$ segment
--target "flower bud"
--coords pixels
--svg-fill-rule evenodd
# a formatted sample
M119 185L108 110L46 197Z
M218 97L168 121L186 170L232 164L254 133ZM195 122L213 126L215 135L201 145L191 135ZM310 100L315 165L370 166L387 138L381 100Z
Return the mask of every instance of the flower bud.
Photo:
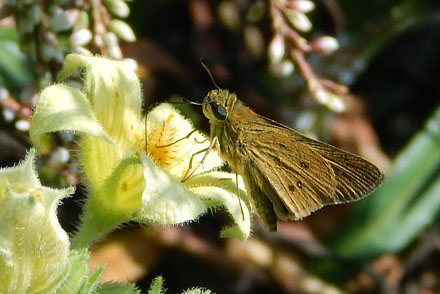
M105 0L107 1L103 1L107 9L113 14L118 17L124 18L128 16L130 12L128 5L123 1L121 0Z
M28 131L30 127L30 125L29 121L25 120L18 120L17 122L16 120L15 126L17 130L21 131L25 132L23 131Z
M329 100L329 93L325 90L321 88L320 88L313 92L314 96L318 102L322 104L326 104Z
M299 11L303 13L307 13L311 11L315 8L315 6L313 2L309 0L293 0L288 2L288 7L295 10Z
M9 109L3 109L3 117L6 123L7 122L11 122L15 117L15 112Z
M51 162L55 164L63 164L67 163L70 157L69 155L69 151L65 148L63 147L59 147L51 154L50 161Z
M246 19L251 22L256 22L260 20L264 15L266 11L266 6L264 1L258 0L250 6L246 15Z
M122 58L122 53L118 43L118 40L115 34L111 32L108 33L107 33L103 36L103 40L104 44L108 51L109 56L115 59L119 59L118 60Z
M58 47L57 46L53 60L61 64L64 62L64 56L62 48Z
M311 30L312 26L312 24L308 18L305 14L299 11L290 9L285 9L284 12L290 24L298 30L302 32L307 32Z
M335 50L339 49L339 45L338 41L334 38L330 36L324 36L315 40L310 44L312 48L315 52L317 52L325 54L330 54L334 52Z
M287 76L293 73L293 72L295 68L293 63L289 60L286 60L282 61L280 65L281 65L281 72L282 76Z
M126 58L122 60L127 66L128 64L128 67L134 71L137 71L138 67L138 64L136 60L131 58Z
M95 35L94 40L95 45L99 47L104 46L104 41L101 35Z
M128 24L122 21L114 19L110 22L109 26L109 30L116 34L119 38L125 41L130 42L134 42L136 39L134 32Z
M9 93L7 89L0 86L0 103L4 101L9 97Z
M50 8L51 14L50 25L52 30L55 32L61 32L65 31L69 29L73 26L73 24L68 18L66 15L64 10L63 10L58 6L53 6Z
M346 107L344 103L341 98L337 96L333 96L333 98L329 101L328 106L329 108L335 112L340 113L345 111L346 109Z
M226 27L231 30L237 30L240 26L240 15L238 5L235 1L221 1L219 6L218 7L218 13L221 20Z
M81 47L76 47L71 51L74 53L75 53L85 56L93 56L93 53L86 49L87 48Z
M41 57L44 62L48 62L52 60L55 57L57 48L53 45L48 43L42 43L41 46Z
M269 68L273 75L278 76L287 76L291 74L294 70L294 66L292 62L289 60L283 60L282 62L276 63L271 63Z
M250 53L255 57L261 57L264 53L265 46L264 41L262 34L260 30L256 25L252 24L245 26L244 33L244 35L245 43Z
M341 98L341 97L322 88L317 88L313 93L313 94L315 98L319 103L324 105L326 106L333 111L339 113L345 111L346 108L344 103Z
M54 45L57 45L58 43L58 42L57 38L55 34L51 32L46 32L44 36L45 38L46 43Z
M75 29L79 30L80 29L84 29L89 28L89 22L90 24L89 17L89 16L87 12L85 11L80 11L78 17L76 18L75 25Z
M80 29L72 34L69 39L70 43L73 47L79 47L83 46L87 44L91 41L92 37L92 34L90 30L86 29Z
M32 32L36 24L39 23L40 16L39 15L40 11L38 5L32 5L29 10L24 10L23 13L19 14L18 19L18 29L20 34L23 35Z
M41 10L39 5L35 3L34 4L30 6L26 14L31 20L35 24L40 22L41 18Z
M285 52L285 45L283 37L279 34L276 34L269 44L269 49L268 51L269 55L269 59L271 63L279 63L284 56Z

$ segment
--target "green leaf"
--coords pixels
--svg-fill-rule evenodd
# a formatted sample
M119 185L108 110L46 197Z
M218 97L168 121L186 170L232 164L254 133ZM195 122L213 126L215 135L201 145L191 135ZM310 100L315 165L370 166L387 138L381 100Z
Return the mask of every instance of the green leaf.
M196 288L189 289L184 291L183 294L214 294L214 293L210 291L212 290L206 289L195 287Z
M148 293L149 294L160 294L164 293L163 289L162 289L164 281L162 277L160 275L153 280L149 290Z
M135 285L130 284L130 285L119 284L113 283L106 283L101 285L100 285L96 293L97 294L139 294L142 292L136 288Z
M80 289L87 283L87 274L89 270L88 266L89 256L88 251L85 249L81 250L71 250L68 257L69 263L69 271L65 274L66 278L59 289L57 290L56 294L74 294L79 293Z
M80 293L89 294L95 294L100 286L99 281L100 283L100 278L104 271L104 266L98 266L90 276L88 276L87 283L82 288Z
M438 174L440 166L440 107L427 122L424 128L417 134L413 138L406 147L396 159L394 167L380 188L366 199L359 203L352 211L348 219L343 222L345 224L334 236L330 243L331 248L340 254L347 257L361 258L370 257L389 252L395 252L402 249L415 239L418 234L435 220L440 208L440 178Z
M88 264L90 256L87 249L84 248L79 250L71 250L69 253L69 257L70 271L66 274L66 278L62 286L57 290L56 294L133 294L137 294L141 293L136 288L134 284L129 285L112 283L99 284L101 276L104 270L104 266L99 266L88 276L89 269Z

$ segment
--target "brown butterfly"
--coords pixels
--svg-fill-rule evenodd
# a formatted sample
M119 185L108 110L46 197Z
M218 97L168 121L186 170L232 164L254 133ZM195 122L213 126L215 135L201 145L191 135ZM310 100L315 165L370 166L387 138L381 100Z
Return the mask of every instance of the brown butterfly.
M277 217L283 220L299 220L326 205L350 202L358 200L369 194L379 186L383 180L384 175L376 166L360 157L319 141L308 138L299 132L256 113L242 103L235 94L223 89L209 91L203 101L203 111L210 123L210 137L212 146L218 150L221 156L235 172L242 176L248 193L251 197L253 207L269 230L275 231L277 227Z

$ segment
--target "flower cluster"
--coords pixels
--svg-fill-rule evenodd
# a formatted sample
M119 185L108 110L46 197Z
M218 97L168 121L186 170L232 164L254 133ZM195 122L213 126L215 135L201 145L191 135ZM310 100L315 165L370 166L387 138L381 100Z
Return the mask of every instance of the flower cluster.
M345 95L349 92L346 87L328 80L323 80L317 77L308 63L305 58L305 54L312 52L323 54L330 54L339 48L338 40L330 36L322 36L309 42L300 34L309 32L312 28L312 23L309 19L306 14L312 11L315 7L314 2L307 0L270 0L270 14L272 18L272 27L274 32L274 36L269 45L269 59L272 72L285 76L291 74L294 69L294 64L298 67L299 71L305 80L309 90L317 102L336 112L341 112L345 110L345 105L340 97Z
M116 59L122 59L122 54L118 42L121 40L130 42L135 41L135 36L129 25L121 20L115 18L124 18L128 16L130 11L125 1L121 0L91 1L51 1L49 5L42 1L7 0L2 10L4 16L10 15L14 17L19 35L20 49L35 61L41 78L47 84L51 83L55 78L64 60L66 52L78 52L85 54L98 53L102 55ZM68 42L64 42L67 36Z

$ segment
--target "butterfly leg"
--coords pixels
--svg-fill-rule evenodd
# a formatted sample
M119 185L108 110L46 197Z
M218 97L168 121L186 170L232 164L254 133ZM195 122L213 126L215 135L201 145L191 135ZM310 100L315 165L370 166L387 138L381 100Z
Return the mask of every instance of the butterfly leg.
M235 145L236 148L235 151L236 154L234 162L235 168L236 183L237 193L239 203L242 216L242 220L244 221L245 215L244 217L244 212L240 196L240 192L238 178L238 158L237 153L238 155L238 149L241 145L240 141L237 140L236 144Z
M237 172L235 173L236 177L236 184L237 192L237 196L239 203L242 216L242 220L244 221L245 217L243 208L241 199L240 194L240 192L238 180L238 174Z
M187 170L181 181L182 182L186 181L187 179L191 177L194 173L203 163L206 160L207 156L217 142L217 138L215 137L211 142L208 148L203 149L192 154L192 155L190 159L189 165ZM203 152L204 152L206 152L205 153L199 164L190 172L190 171L192 168L193 161L195 156Z
M202 144L209 140L208 138L203 139L205 140L199 141L196 139L198 138L194 138L194 141L199 144Z
M189 138L196 130L197 129L193 129L193 130L188 133L188 134L181 138L176 140L176 141L173 142L168 144L162 145L157 146L157 145L154 147L161 148L168 147L173 145L179 142ZM195 141L198 143L198 142L196 139Z

